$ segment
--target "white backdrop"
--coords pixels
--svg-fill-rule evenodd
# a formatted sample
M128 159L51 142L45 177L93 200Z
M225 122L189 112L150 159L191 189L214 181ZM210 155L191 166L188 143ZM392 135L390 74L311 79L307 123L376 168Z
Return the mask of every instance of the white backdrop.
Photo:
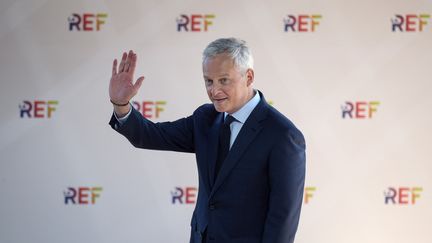
M137 150L107 125L113 108L107 99L112 60L131 48L138 53L137 74L147 77L134 101L141 104L147 101L145 115L154 121L172 120L189 115L200 104L208 102L201 73L201 52L209 42L217 38L235 36L246 40L252 49L255 59L255 84L273 104L303 131L307 144L307 173L305 198L296 243L427 243L432 242L431 228L432 222L432 167L430 158L432 127L432 84L431 80L432 2L428 0L348 1L344 0L302 1L218 0L150 1L53 1L41 0L25 1L3 0L0 4L0 110L0 242L10 243L25 242L188 242L190 217L194 206L194 193L197 186L197 172L193 154ZM348 102L359 108L343 118L343 111L349 107ZM185 20L183 14L189 19L188 31L177 26ZM190 194L173 200L181 190ZM286 23L295 27L295 31L285 29ZM392 22L397 25L392 32Z

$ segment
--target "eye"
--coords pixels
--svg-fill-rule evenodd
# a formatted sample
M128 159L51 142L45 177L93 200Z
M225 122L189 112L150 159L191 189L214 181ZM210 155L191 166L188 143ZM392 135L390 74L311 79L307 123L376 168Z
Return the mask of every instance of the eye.
M228 79L226 78L222 78L219 80L221 84L227 84L228 83Z
M213 80L209 79L205 79L205 85L208 86L212 85L213 84Z

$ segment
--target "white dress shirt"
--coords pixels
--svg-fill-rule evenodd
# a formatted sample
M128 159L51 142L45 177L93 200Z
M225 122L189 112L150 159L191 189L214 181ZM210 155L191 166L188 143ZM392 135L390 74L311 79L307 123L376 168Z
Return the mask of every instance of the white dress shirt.
M255 107L257 106L260 101L260 96L258 92L254 90L255 94L254 97L249 101L239 110L231 114L230 115L234 117L236 120L231 123L230 126L231 133L230 142L230 148L231 148L243 125L246 121ZM225 112L224 117L224 118L229 114Z

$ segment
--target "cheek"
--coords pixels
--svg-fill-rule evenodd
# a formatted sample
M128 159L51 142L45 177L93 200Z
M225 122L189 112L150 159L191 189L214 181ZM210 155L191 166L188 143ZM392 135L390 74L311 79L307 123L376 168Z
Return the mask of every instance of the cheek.
M205 86L206 91L209 96L211 93L211 88L207 86Z
M223 87L222 86L221 91L227 95L232 96L234 93L235 95L235 89L232 87L234 86L228 85Z
M238 94L238 89L234 86L229 86L231 87L227 87L224 91L230 98L231 99L233 100L236 99L239 93Z

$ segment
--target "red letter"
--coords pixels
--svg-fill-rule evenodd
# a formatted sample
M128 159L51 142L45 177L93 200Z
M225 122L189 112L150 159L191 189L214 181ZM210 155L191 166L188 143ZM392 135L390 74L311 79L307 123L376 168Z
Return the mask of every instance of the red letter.
M365 102L356 102L356 118L365 118L365 113L364 115L365 110L364 105L365 107L367 103Z
M198 20L195 19L200 19L203 17L200 15L192 15L191 18L191 29L193 32L200 31L200 23L202 23Z
M416 30L415 28L416 24L416 22L411 19L417 18L417 16L415 15L407 15L406 18L406 31L408 32L412 32Z
M85 200L88 196L88 194L84 194L84 191L88 191L91 190L87 187L80 187L78 190L78 200L79 204L88 204L88 202L89 201Z
M84 14L83 17L83 30L86 31L92 31L93 29L91 25L93 24L93 21L87 18L91 18L95 16L92 14Z
M195 193L197 189L193 187L186 187L186 196L185 194L186 199L185 203L187 204L191 204L195 203L195 199L196 195Z
M400 187L402 188L399 188L399 204L408 204L408 196L407 192L409 192L409 188L404 187Z
M310 17L306 15L299 15L298 20L298 30L301 32L306 32L308 31L307 27L307 23L308 25L307 19Z
M146 112L150 112L152 111L152 108L147 107L150 105L152 105L153 107L154 102L148 101L144 101L143 104L143 116L146 118L152 118L152 114L150 113L150 114Z
M44 107L39 106L41 105L45 105L45 101L35 101L34 104L34 117L37 118L43 118L44 116L44 114L42 113L37 112L39 111L44 111Z

